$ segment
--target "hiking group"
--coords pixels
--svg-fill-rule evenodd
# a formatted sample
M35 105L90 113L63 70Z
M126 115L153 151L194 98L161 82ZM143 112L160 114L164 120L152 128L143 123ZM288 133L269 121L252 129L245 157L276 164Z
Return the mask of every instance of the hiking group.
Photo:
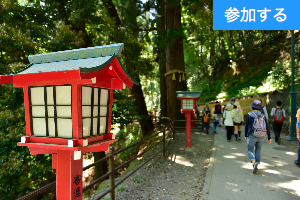
M208 108L208 103L205 104L205 107L203 107L202 114L203 121L206 131L207 135L209 132L211 119L213 123L213 127L214 133L216 133L216 129L218 125L221 127L221 122L222 110L221 106L218 101L217 104L216 103L214 113L215 114L211 115L209 106ZM197 117L199 117L198 111L200 110L198 109L197 110ZM198 108L200 107L196 107Z
M214 133L216 133L216 129L217 125L221 126L221 116L223 116L223 124L225 125L226 131L227 141L230 142L232 135L235 135L235 140L240 142L241 138L241 126L245 121L245 139L247 142L247 150L250 161L253 167L253 173L256 173L258 169L258 165L260 164L261 153L261 149L265 136L269 137L268 138L268 143L271 144L271 136L269 127L268 122L269 118L268 113L266 107L263 106L262 101L258 100L254 100L250 105L252 111L246 114L246 119L244 119L244 114L239 102L233 97L230 102L225 105L223 109L218 101L216 102L214 114L211 117L210 110L207 103L202 111L203 119L205 126L207 135L209 132L209 128L210 120L213 120ZM281 145L281 140L280 135L282 127L283 121L286 116L285 110L281 108L282 102L277 100L276 107L272 108L270 115L273 119L272 123L275 136L275 142ZM295 164L300 167L300 156L299 156L298 160L295 160ZM297 128L297 136L300 142L300 133ZM300 119L300 110L299 108L297 115L299 117L298 122ZM297 153L300 155L300 147ZM300 129L300 122L299 127Z

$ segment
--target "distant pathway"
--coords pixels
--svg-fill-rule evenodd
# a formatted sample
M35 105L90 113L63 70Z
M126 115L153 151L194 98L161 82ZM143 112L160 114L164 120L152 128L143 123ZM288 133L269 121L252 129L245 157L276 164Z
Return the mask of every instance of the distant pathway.
M266 137L262 147L261 163L258 167L259 171L255 174L252 173L252 167L249 161L247 150L247 144L244 138L244 126L242 126L242 140L236 143L235 139L230 142L226 142L226 132L224 128L218 129L215 138L214 149L206 179L201 198L204 200L251 200L255 199L272 200L300 200L300 168L296 167L293 161L297 158L297 154L292 151L288 148L282 145L279 145L272 140L272 144L268 145ZM289 145L289 140L284 142ZM274 139L273 131L271 131L271 132Z

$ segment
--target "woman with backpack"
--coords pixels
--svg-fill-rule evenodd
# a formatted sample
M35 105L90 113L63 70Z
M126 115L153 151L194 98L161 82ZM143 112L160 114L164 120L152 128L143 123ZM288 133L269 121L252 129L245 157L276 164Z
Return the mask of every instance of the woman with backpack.
M253 174L257 173L258 168L257 167L259 163L260 165L261 151L261 147L263 143L264 139L265 136L268 135L268 143L271 144L271 140L269 127L265 117L260 111L263 107L262 103L258 100L254 100L251 104L250 106L252 107L253 111L248 113L245 124L245 138L247 142L248 151L248 155L250 159L250 161L253 167ZM255 154L254 152L255 149Z
M219 119L218 112L216 109L214 112L214 115L212 116L213 124L214 133L216 134L216 128L219 123L220 123Z
M244 123L244 117L243 110L242 110L240 105L239 102L235 102L233 111L232 112L232 117L234 124L234 130L236 141L238 141L238 137L240 141L241 140L240 135L241 137L241 126L243 121Z
M206 109L205 112L205 114L203 116L203 121L208 135L209 132L210 124L211 113L210 115L210 110Z
M225 112L223 114L223 118L225 118L224 124L226 128L227 132L227 141L230 142L231 138L232 133L233 135L233 126L232 113L233 106L230 103L226 105Z

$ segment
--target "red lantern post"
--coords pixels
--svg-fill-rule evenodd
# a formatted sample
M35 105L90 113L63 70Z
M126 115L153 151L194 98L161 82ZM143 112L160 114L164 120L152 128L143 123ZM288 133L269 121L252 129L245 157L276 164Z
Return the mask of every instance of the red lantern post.
M196 100L199 100L200 98L200 93L202 92L197 91L193 92L183 91L176 91L177 95L177 99L181 100L181 108L180 112L185 114L186 126L186 146L187 148L191 148L191 114L194 118L194 114L196 113Z
M22 87L24 92L25 119L26 121L26 136L23 136L17 146L28 146L32 155L43 154L52 154L52 163L53 169L56 169L56 191L58 200L75 199L82 199L82 187L83 153L88 152L92 152L107 151L109 144L118 140L110 133L111 127L113 89L122 89L126 86L132 88L133 84L138 84L135 80L130 77L123 67L118 57L125 46L122 44L109 45L29 56L30 65L17 73L8 75L0 76L0 84L9 84L13 83L13 87Z

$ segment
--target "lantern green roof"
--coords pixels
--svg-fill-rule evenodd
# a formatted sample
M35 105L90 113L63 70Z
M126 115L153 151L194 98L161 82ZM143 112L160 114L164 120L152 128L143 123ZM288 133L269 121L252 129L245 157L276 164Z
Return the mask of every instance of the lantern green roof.
M190 98L194 99L195 98L199 98L201 93L203 92L199 91L191 91L193 92L187 91L176 91L177 95L177 98Z
M49 72L68 71L77 70L83 73L87 73L96 71L100 70L105 67L116 57L123 71L126 75L133 83L138 85L139 83L132 78L125 69L118 58L124 48L124 44L122 43L100 46L69 50L43 54L31 55L28 58L30 62L30 65L12 75L20 74L24 74L43 73Z
M75 60L86 59L90 58L105 57L114 55L119 56L120 56L121 52L124 48L124 44L123 43L120 43L116 44L106 45L77 49L71 50L61 51L50 53L31 55L28 58L30 63L36 64L43 63L47 63L64 61Z

